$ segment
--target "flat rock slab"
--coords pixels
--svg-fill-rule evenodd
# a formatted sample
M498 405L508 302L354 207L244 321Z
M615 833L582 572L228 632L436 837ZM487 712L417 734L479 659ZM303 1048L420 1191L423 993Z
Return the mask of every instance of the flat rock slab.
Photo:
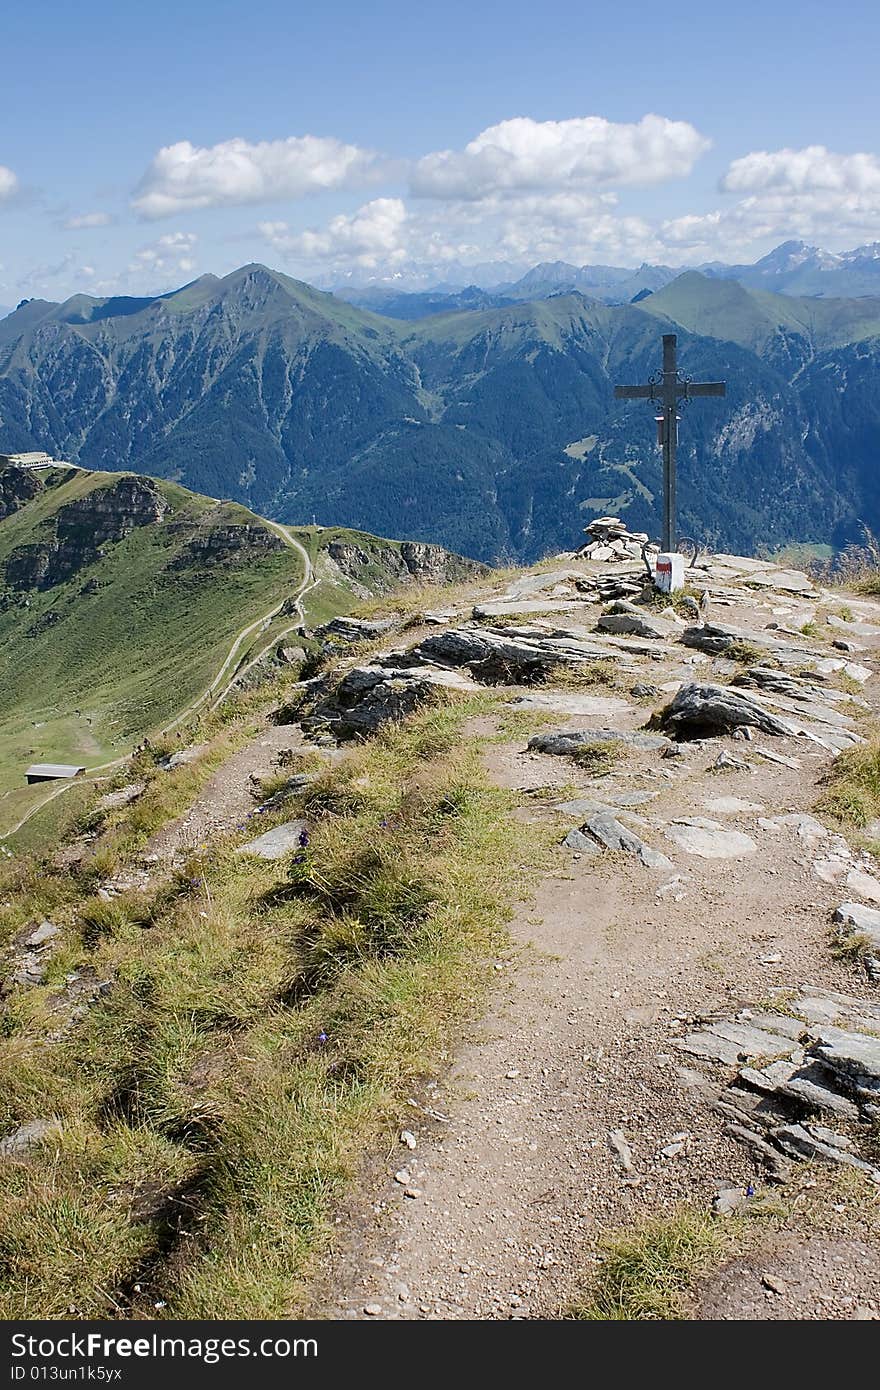
M512 600L541 593L560 584L576 583L585 579L587 575L586 569L562 568L557 570L547 571L539 574L523 576L512 583L504 598Z
M760 829L772 831L783 829L793 829L798 837L811 849L829 838L830 832L818 820L806 813L791 813L769 818L760 818L758 824Z
M54 1119L35 1119L22 1124L14 1131L0 1139L0 1157L13 1157L24 1154L41 1142L46 1139L60 1135L62 1128L60 1120Z
M733 1065L751 1058L772 1057L791 1050L791 1040L783 1034L742 1023L722 1020L696 1032L687 1035L676 1043L677 1049L692 1055L729 1065Z
M527 616L559 612L569 612L585 602L585 598L555 599L549 598L543 599L500 600L487 602L474 606L472 611L474 619L481 620L510 616Z
M535 735L528 741L528 750L557 755L570 755L579 748L602 742L618 742L642 751L651 751L667 747L670 741L665 736L652 734L630 733L612 729L601 728L592 730L564 731Z
M752 572L746 581L748 585L776 589L785 592L808 595L816 594L816 590L814 585L804 573L791 570L776 569L768 571Z
M621 793L607 792L603 791L601 800L594 798L578 798L567 802L554 804L553 809L564 814L581 817L614 809L629 809L646 804L656 797L657 793L650 791L623 792Z
M835 923L846 929L845 934L865 937L873 947L880 948L880 910L850 901L841 904L834 912L833 919Z
M756 852L757 846L754 840L743 832L728 829L715 822L700 817L675 822L666 828L666 837L686 852L703 858L716 859L743 858Z
M141 796L145 790L146 783L139 782L127 785L117 791L105 794L98 801L99 808L103 810L110 810L125 807Z
M275 827L237 849L236 854L258 857L267 860L278 860L301 846L301 835L306 829L306 821L296 820Z
M563 846L589 857L597 857L601 852L600 845L577 829L572 829L565 837L562 842Z
M814 1040L809 1053L845 1080L858 1099L875 1102L880 1101L880 1037L840 1029L830 1025L819 1025L811 1030Z
M611 719L636 713L633 707L624 700L613 696L595 696L560 690L558 691L537 691L510 701L511 708L541 709L578 716L587 716L599 719Z
M787 1060L778 1060L762 1069L743 1068L739 1073L740 1079L747 1085L764 1093L790 1098L853 1122L860 1121L860 1112L856 1104L832 1089L833 1081L829 1084L831 1074L814 1062L800 1064Z
M857 867L853 867L848 871L846 879L846 887L858 896L880 906L880 881L872 875Z
M831 658L820 658L814 662L814 668L817 673L824 675L833 675L841 672L859 684L865 684L870 678L873 673L869 668L859 663Z
M846 1137L815 1123L780 1126L772 1131L772 1137L777 1146L792 1157L818 1160L852 1167L864 1172L875 1182L880 1183L880 1171L848 1151L850 1143Z
M705 807L710 813L728 815L756 813L762 813L765 808L763 804L749 801L735 796L722 796L714 798L710 798L704 802Z
M835 615L828 615L827 624L836 629L855 636L869 637L880 636L880 626L862 622L845 620Z
M582 828L583 832L589 833L598 843L608 850L630 854L637 858L644 867L651 869L660 869L666 872L672 871L674 866L666 856L647 845L632 831L620 823L614 816L607 812L600 812L589 818Z
M677 635L675 625L660 618L647 617L640 614L625 612L602 614L597 621L598 631L621 635L632 635L657 641L670 640Z

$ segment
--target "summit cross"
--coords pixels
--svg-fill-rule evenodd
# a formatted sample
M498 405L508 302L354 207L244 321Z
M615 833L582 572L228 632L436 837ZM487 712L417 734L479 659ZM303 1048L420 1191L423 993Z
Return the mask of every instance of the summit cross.
M616 399L647 399L661 406L663 414L657 416L659 441L663 448L663 551L672 552L677 544L676 517L676 485L677 407L680 402L703 396L725 396L726 382L692 382L677 371L676 334L664 334L663 339L663 370L647 384L634 386L618 385L613 392Z

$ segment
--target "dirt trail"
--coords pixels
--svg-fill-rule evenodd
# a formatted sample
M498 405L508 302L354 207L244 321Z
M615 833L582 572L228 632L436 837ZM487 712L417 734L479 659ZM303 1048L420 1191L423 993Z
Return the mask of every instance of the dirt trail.
M408 1124L417 1141L412 1152L400 1142L364 1181L364 1189L341 1215L329 1316L403 1318L553 1317L565 1304L600 1231L686 1197L708 1205L714 1191L759 1180L747 1150L727 1138L675 1043L695 1016L729 1014L806 983L877 998L853 965L835 962L829 951L829 916L845 892L817 878L812 865L821 852L791 825L761 827L758 820L811 809L830 753L799 738L770 740L801 768L761 761L754 744L723 737L685 746L683 757L667 759L630 749L615 776L590 780L568 759L526 752L522 743L490 746L486 760L495 782L520 792L521 816L559 824L560 838L579 821L552 810L552 787L580 783L579 797L650 791L657 796L621 819L674 862L673 871L647 870L625 856L581 857L560 845L537 887L511 923L512 955L495 963L499 985L494 1004ZM840 1276L841 1257L818 1241L804 1258L806 1270L834 1269L820 1296L804 1275L782 1313L754 1313L758 1270L747 1263L708 1299L705 1316L880 1317L880 1252L863 1243ZM679 817L705 817L753 838L755 853L715 860L686 852L667 833ZM660 683L688 675L680 651L667 648L661 660L645 659L642 679ZM781 597L749 598L736 611L736 623L764 628ZM632 1169L626 1173L607 1142L610 1131L623 1131L632 1152ZM710 769L722 748L753 763L755 768L719 773ZM607 720L619 729L636 729L645 719L644 706ZM817 605L785 601L793 628L810 618ZM590 727L589 718L562 715L556 728Z
M297 726L268 726L227 760L204 787L186 813L156 834L146 847L145 856L166 860L198 849L217 835L236 828L256 811L254 793L258 782L276 769L278 756L286 750L295 750L303 746L302 734Z

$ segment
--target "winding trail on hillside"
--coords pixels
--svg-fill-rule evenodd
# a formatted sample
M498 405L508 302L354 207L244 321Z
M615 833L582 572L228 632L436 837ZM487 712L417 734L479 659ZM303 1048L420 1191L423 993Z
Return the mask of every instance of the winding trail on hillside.
M274 620L292 597L288 595L266 613L246 625L236 636L224 661L208 687L169 722L148 736L155 738L162 737L195 716L206 703L210 702L210 710L216 709L241 679L268 654L286 634L305 623L303 599L319 582L307 550L291 532L290 528L279 523L267 522L267 526L282 538L287 545L298 553L303 563L303 577L292 598L296 620L280 632L251 660L238 671L233 668L245 642ZM125 764L131 754L127 754L90 769L88 775L55 787L11 828L0 835L0 842L10 839L50 803L74 787L80 787L87 783L105 780L108 774ZM231 669L235 673L227 680Z

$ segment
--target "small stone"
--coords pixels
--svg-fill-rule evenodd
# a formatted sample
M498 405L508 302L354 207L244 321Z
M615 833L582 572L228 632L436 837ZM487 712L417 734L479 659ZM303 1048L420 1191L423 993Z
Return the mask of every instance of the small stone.
M400 1141L408 1150L415 1150L417 1142L415 1136L410 1130L403 1130L400 1134Z
M728 1187L721 1189L714 1194L712 1201L713 1210L719 1215L726 1216L736 1211L746 1200L745 1194L741 1188Z
M400 1168L394 1175L394 1180L398 1183L405 1186L409 1184L411 1180L411 1172L406 1168Z
M404 1191L404 1197L413 1200L422 1196L422 1189L411 1186L407 1186Z
M365 1306L363 1310L364 1314L371 1317L377 1317L382 1315L383 1309L380 1304L373 1303Z
M780 1296L787 1293L787 1287L783 1281L772 1275L764 1274L761 1281L764 1287L770 1291Z
M625 1174L633 1171L633 1155L622 1130L613 1130L608 1132L608 1146L616 1156L620 1167Z

